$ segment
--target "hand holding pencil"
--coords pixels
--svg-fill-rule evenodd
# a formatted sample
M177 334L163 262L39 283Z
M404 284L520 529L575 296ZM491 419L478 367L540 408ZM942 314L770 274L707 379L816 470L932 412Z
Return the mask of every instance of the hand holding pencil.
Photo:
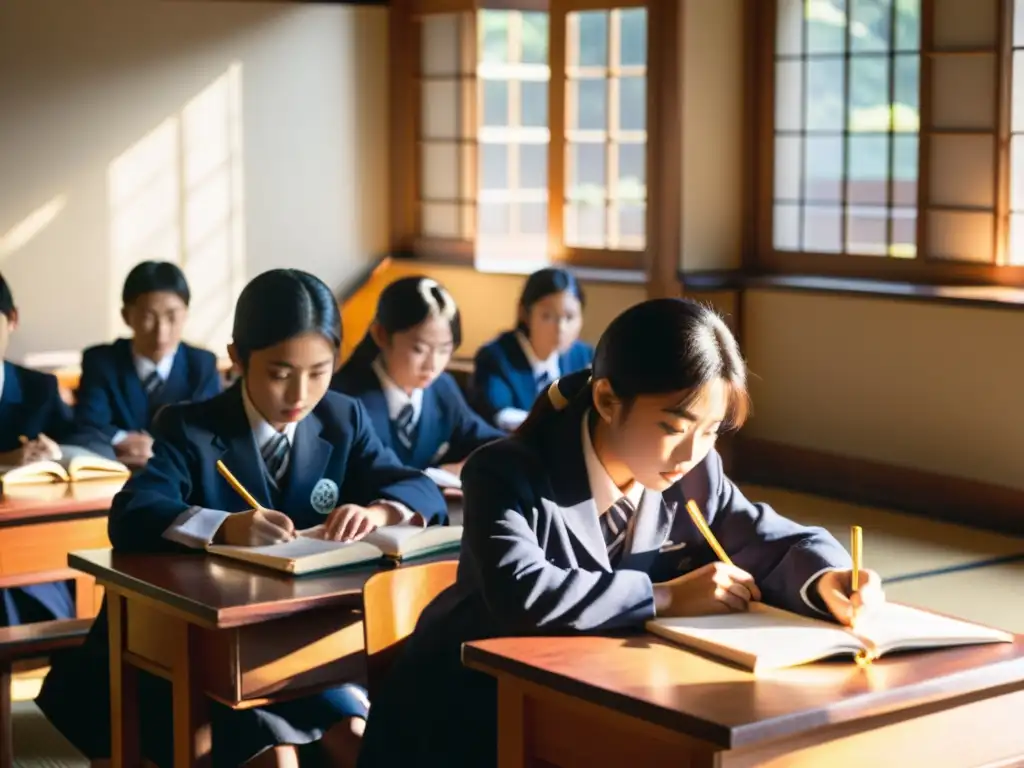
M258 546L284 542L296 538L296 531L293 521L282 512L264 508L252 494L239 482L222 461L218 460L216 466L219 472L233 489L251 507L249 511L230 514L222 523L215 538L215 543L242 546Z
M864 550L863 545L863 533L860 526L851 526L851 553L852 567L848 570L837 570L826 572L818 581L817 590L826 607L840 623L853 627L860 613L866 608L884 601L885 597L880 576L875 572L863 567Z

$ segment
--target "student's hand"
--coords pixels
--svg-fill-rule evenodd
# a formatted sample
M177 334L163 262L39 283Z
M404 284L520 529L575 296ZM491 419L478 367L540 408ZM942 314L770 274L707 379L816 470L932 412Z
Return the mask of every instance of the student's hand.
M126 435L123 440L114 447L115 453L119 461L130 467L135 468L144 466L152 456L153 437L143 432L131 432Z
M324 525L323 538L327 540L342 541L354 541L362 538L377 528L388 524L388 510L378 506L368 508L353 504L347 504L336 508L329 515Z
M24 440L20 448L14 450L2 456L3 464L18 466L29 464L37 461L52 460L57 460L61 458L62 453L58 444L44 434L40 434L35 440Z
M285 514L275 510L256 509L229 515L222 523L215 537L215 542L238 546L259 546L284 542L294 539L296 534L293 521Z
M863 608L884 603L885 599L880 576L874 571L861 569L859 575L859 590L852 592L852 570L830 571L821 576L817 584L818 592L826 606L835 618L841 623L847 626L852 625L856 614Z
M746 611L750 601L760 601L761 594L751 575L740 569L721 562L714 562L688 574L654 585L654 593L657 615L661 617L678 616L694 616Z

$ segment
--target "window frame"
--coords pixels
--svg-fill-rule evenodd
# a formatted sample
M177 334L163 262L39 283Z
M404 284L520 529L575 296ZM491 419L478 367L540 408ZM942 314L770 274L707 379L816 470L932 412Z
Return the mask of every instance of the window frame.
M548 176L548 258L538 260L538 266L549 263L583 268L642 270L674 283L681 250L681 174L680 13L682 0L392 0L389 19L390 69L389 77L390 237L391 253L445 263L475 266L476 238L454 239L423 237L419 233L420 122L420 16L462 12L473 18L471 24L461 24L463 53L472 45L472 62L477 62L476 12L482 9L546 12L550 15L549 28L550 41L565 40L567 13L645 6L648 16L646 79L646 123L645 168L646 175L645 246L640 250L572 247L564 244L565 170L565 44L550 44ZM474 87L471 103L460 119L478 121L478 87ZM488 260L488 268L500 267L500 259ZM472 142L477 143L477 132L474 128Z
M936 49L934 38L935 0L921 0L921 24L917 201L917 254L913 259L801 251L783 251L775 249L773 228L774 200L775 73L776 24L779 0L747 4L748 38L754 42L747 69L747 85L754 118L751 122L755 196L754 215L747 225L752 229L748 241L754 246L744 263L749 270L762 275L799 275L903 282L926 285L959 284L1024 285L1024 266L1008 265L1010 164L1009 143L1012 100L1012 44L1014 0L998 0L993 104L995 113L992 131L994 138L993 250L985 261L954 261L935 256L929 242L927 211L942 208L929 202L931 136L943 132L932 127L932 71L937 58L952 51Z

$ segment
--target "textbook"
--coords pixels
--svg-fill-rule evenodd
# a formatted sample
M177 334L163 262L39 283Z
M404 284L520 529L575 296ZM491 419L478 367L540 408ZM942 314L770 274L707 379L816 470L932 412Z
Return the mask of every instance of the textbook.
M0 485L4 486L57 483L66 483L90 480L128 478L131 474L130 469L120 462L106 458L84 448L63 445L59 447L62 455L59 460L43 460L20 466L0 466Z
M320 527L301 532L294 540L277 544L254 547L210 544L206 548L210 553L243 561L293 575L301 575L336 568L359 565L377 564L383 559L402 561L458 549L461 542L462 526L430 526L425 528L412 525L401 524L376 529L361 540L350 542L327 541L316 536Z
M801 665L840 655L855 656L863 650L878 656L889 652L991 643L1013 642L1013 634L897 604L887 603L864 609L856 621L856 631L831 622L806 617L759 603L751 603L748 611L710 616L652 619L645 624L649 631L677 644L690 647L733 663L753 673Z

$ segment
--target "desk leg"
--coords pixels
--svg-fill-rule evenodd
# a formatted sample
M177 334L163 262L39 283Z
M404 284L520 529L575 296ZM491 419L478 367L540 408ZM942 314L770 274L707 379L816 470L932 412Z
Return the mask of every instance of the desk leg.
M172 669L174 747L175 757L175 768L207 768L212 765L212 731L209 715L209 704L202 687L201 671L197 667L202 654L195 641L193 629L187 622L180 621Z
M140 765L138 705L138 671L123 657L127 639L127 601L122 595L112 592L107 592L108 605L111 700L111 768L127 768Z
M511 680L498 679L498 768L526 768L526 735L524 726L525 712L525 697L522 689Z
M76 617L83 618L95 617L98 612L96 600L96 584L94 578L84 574L75 578L75 587Z

